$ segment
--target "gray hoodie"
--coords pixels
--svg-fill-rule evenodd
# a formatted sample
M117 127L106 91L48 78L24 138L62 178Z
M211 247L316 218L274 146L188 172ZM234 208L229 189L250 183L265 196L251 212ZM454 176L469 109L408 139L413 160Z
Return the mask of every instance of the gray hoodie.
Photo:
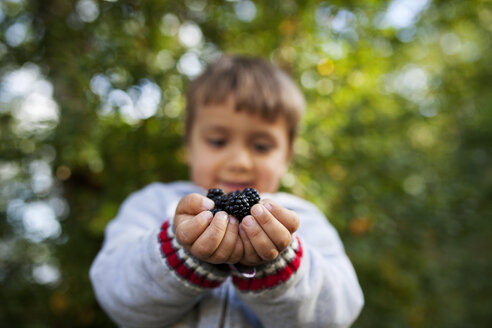
M177 204L182 197L193 192L205 194L204 190L188 182L176 182L168 184L154 183L130 195L122 205L117 215L106 227L104 243L90 270L90 276L98 302L112 319L121 327L349 327L360 313L364 302L362 292L352 265L345 252L337 232L320 211L312 204L295 196L284 193L269 194L268 198L298 214L300 219L300 225L290 245L273 261L256 268L254 275L241 273L233 267L213 265L199 260L184 250L174 237L172 223Z

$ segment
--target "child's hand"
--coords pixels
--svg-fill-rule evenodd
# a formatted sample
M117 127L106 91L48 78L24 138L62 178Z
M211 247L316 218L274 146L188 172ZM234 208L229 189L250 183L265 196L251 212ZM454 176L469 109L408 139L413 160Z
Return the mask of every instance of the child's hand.
M213 208L214 202L208 198L198 194L189 194L181 199L177 206L174 221L174 229L176 237L181 245L194 256L204 261L215 264L224 263L237 263L243 256L243 245L238 232L238 222L236 218L229 216L223 211L219 212L214 216L208 209Z
M239 231L244 247L244 254L240 263L246 265L255 266L273 260L291 243L292 235L297 229L299 225L299 219L296 213L280 206L269 200L264 200L259 204L254 205L251 210L252 215L245 216L241 223Z

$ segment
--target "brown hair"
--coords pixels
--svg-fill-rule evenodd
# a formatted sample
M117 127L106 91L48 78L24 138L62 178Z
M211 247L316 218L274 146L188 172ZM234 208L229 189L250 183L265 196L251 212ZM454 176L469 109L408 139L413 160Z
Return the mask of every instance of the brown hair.
M186 98L185 139L187 143L197 108L214 104L222 104L231 96L237 111L245 110L253 114L258 114L269 121L273 121L280 115L285 116L288 126L289 142L291 146L297 133L299 122L305 109L305 100L299 89L287 74L267 61L260 58L235 55L223 55L219 60L209 66L201 75L191 82L187 89Z

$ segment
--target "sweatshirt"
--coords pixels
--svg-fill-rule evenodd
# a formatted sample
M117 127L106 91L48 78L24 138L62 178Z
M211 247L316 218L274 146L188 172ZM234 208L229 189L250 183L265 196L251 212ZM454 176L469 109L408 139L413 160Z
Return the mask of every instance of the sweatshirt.
M297 213L300 223L290 245L274 260L257 267L251 272L242 272L233 266L209 264L194 257L183 248L174 236L173 223L175 209L181 198L190 193L206 194L205 190L189 182L180 181L171 183L153 183L130 195L123 203L114 219L107 225L103 244L90 269L90 277L97 300L103 309L118 326L125 327L287 327L349 327L359 315L364 302L363 295L354 270L336 231L319 209L312 204L298 197L285 193L268 194L267 198Z

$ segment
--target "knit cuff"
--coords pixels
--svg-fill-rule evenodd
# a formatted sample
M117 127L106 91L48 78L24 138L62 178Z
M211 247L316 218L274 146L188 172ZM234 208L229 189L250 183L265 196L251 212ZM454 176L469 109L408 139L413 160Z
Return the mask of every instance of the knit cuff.
M229 275L229 270L223 270L216 266L198 259L185 250L175 237L172 225L170 225L169 221L165 221L161 226L161 230L158 236L158 240L160 245L161 254L168 266L175 275L186 284L203 289L210 289L218 287Z
M303 252L299 238L295 235L290 245L273 261L262 265L256 268L256 274L250 278L245 277L241 272L232 270L232 278L233 282L238 289L245 292L248 291L257 292L273 288L288 281L297 271L300 265Z

